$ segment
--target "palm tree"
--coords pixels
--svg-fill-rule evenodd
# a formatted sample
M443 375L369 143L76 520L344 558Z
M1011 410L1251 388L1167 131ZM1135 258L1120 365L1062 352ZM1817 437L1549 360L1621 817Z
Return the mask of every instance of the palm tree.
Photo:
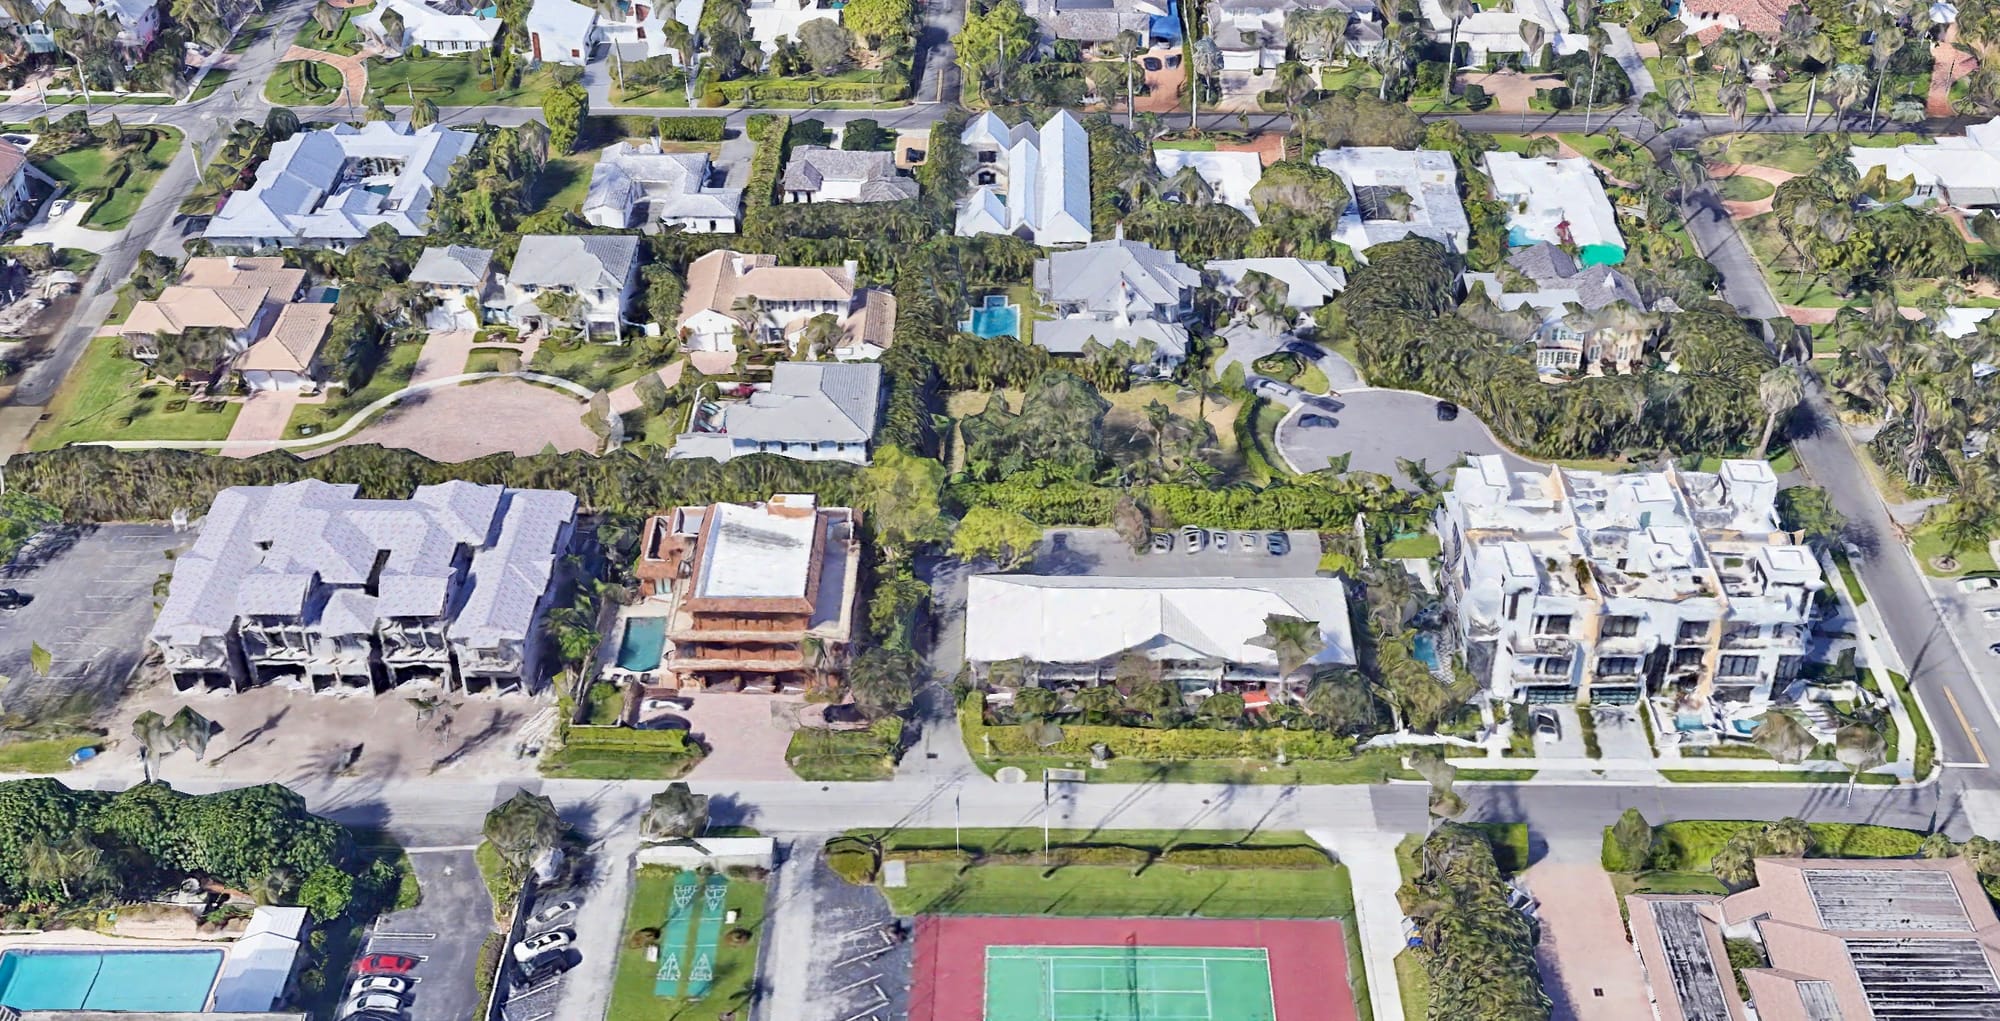
M1326 649L1326 644L1321 635L1319 622L1299 617L1271 614L1265 618L1265 633L1249 640L1249 644L1270 650L1276 657L1281 679L1287 679Z
M1850 782L1846 797L1850 805L1854 787L1862 773L1880 766L1886 762L1887 748L1885 739L1881 732L1873 726L1856 722L1842 727L1835 734L1835 758L1850 769Z
M814 690L823 687L827 676L838 668L839 656L838 647L817 636L808 635L801 640L800 647L802 660L811 680Z
M1378 99L1386 101L1387 88L1391 80L1401 73L1408 59L1408 49L1399 34L1390 31L1370 54L1367 59L1382 77L1378 92Z
M841 325L833 315L824 313L810 318L801 331L801 342L814 360L823 360L832 355L844 335Z
M1132 73L1135 59L1141 47L1141 40L1136 32L1128 29L1119 32L1112 42L1113 49L1123 66L1125 81L1125 94L1127 109L1127 131L1133 130L1135 106L1134 100L1135 90L1132 81Z
M1286 61L1279 64L1275 72L1274 86L1283 98L1287 109L1295 108L1308 95L1317 89L1318 81L1305 65L1297 61Z
M1803 400L1803 384L1797 368L1791 365L1780 365L1765 371L1760 377L1758 386L1759 402L1767 417L1766 423L1754 456L1757 460L1764 458L1779 419L1791 413Z
M483 829L484 835L505 860L517 868L525 868L546 852L558 846L569 829L550 798L518 789L512 798L487 812Z
M1440 5L1442 11L1451 21L1451 34L1446 56L1446 94L1450 94L1459 66L1456 44L1462 21L1477 11L1471 0L1441 0Z
M1611 43L1608 33L1601 23L1593 23L1588 29L1588 47L1591 58L1591 72L1589 92L1587 96L1584 131L1587 135L1590 130L1590 122L1594 106L1599 67L1604 49Z

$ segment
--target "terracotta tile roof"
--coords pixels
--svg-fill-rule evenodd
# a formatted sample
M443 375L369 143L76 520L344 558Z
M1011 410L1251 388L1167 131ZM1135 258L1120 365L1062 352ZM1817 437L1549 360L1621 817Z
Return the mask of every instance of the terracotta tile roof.
M334 306L328 303L296 303L283 306L268 332L239 356L235 363L236 370L287 371L309 373L328 332Z
M802 301L807 300L848 301L855 285L845 268L777 266L775 256L743 254L720 249L696 260L689 268L687 287L679 320L683 326L694 316L706 310L729 314L737 297L747 295L774 301Z
M886 291L875 289L864 290L862 307L849 317L844 325L845 345L850 346L863 343L886 349L892 345L897 308L895 296Z
M1775 35L1779 33L1784 14L1793 4L1785 0L1690 0L1683 8L1683 15L1709 20L1721 20L1733 17L1738 25L1745 30L1762 35ZM1722 33L1720 26L1712 26L1696 34L1703 43L1711 42Z
M0 181L12 181L27 163L27 156L19 146L0 140Z
M235 330L246 329L252 324L270 292L263 287L225 287L217 288L176 285L166 288L158 300L137 302L121 331L127 333L158 333L179 334L190 328L225 328Z
M191 258L183 268L179 283L187 286L217 288L224 287L262 287L270 290L275 300L285 301L294 297L304 285L306 273L303 269L288 268L281 257L248 258L214 257Z

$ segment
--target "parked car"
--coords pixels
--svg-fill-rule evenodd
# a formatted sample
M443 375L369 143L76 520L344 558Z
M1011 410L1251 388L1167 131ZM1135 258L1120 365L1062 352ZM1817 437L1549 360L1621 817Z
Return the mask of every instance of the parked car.
M1258 533L1249 531L1242 531L1237 534L1237 543L1240 551L1246 553L1256 553L1260 544Z
M573 931L566 929L558 929L540 933L523 940L514 947L514 953L517 961L526 962L543 953L565 949L572 945L575 939Z
M1552 709L1540 708L1534 710L1530 717L1532 733L1538 741L1560 741L1562 732L1560 719Z
M356 964L357 974L368 975L405 975L417 966L419 960L409 956L393 954L373 954L364 957Z
M1991 607L1982 611L1985 620L1992 622L2000 622L2000 607Z
M1274 531L1266 534L1266 549L1269 554L1275 556L1282 556L1288 554L1291 549L1288 536L1282 532Z
M353 982L349 990L349 998L359 998L366 994L381 993L402 996L409 992L410 984L405 978L383 975L361 976Z
M1986 577L1974 577L1962 579L1957 583L1960 590L1967 593L1978 593L2000 589L2000 577L1984 576Z
M524 987L536 985L571 969L577 962L568 951L552 951L538 956L520 966L517 970L517 984Z
M1336 426L1336 420L1328 416L1313 414L1302 415L1298 422L1301 428L1331 428Z
M352 1017L363 1012L372 1011L382 1011L400 1015L403 1008L402 998L396 995L384 993L370 993L350 1000L343 1006L342 1017Z
M1229 552L1230 546L1230 537L1226 531L1218 530L1211 530L1208 534L1209 543L1214 552L1225 554Z
M1988 646L1988 653L2000 657L2000 643L1994 643Z
M29 604L33 599L32 595L20 592L15 589L0 589L0 610L10 611L19 609Z
M1206 541L1207 533L1202 529L1192 526L1185 526L1181 531L1181 537L1187 554L1193 554L1198 553Z
M1150 546L1153 552L1158 553L1170 552L1174 545L1173 534L1163 531L1156 531L1151 534Z
M547 925L560 917L577 909L577 903L572 900L563 900L540 908L530 917L529 922L530 926L539 927Z
M1435 413L1437 421L1446 422L1454 421L1458 416L1460 408L1456 403L1449 401L1438 401L1435 407Z
M52 201L49 205L46 218L51 221L58 220L67 214L73 206L73 201L66 198L59 198Z

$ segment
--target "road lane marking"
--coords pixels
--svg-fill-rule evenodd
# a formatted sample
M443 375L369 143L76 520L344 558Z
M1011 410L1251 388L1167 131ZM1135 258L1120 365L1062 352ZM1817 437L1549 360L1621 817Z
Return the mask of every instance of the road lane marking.
M1956 719L1968 738L1978 759L1979 765L1986 766L1989 762L1972 727L1951 690L1947 687L1940 685L1940 689L1944 694Z

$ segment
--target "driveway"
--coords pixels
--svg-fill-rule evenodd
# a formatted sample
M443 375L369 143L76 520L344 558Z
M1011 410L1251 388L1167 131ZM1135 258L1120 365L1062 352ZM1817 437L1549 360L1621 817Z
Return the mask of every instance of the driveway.
M1194 554L1186 554L1178 529L1174 530L1174 549L1165 553L1135 553L1114 530L1065 528L1046 531L1029 572L1042 575L1125 577L1223 577L1256 578L1314 577L1321 553L1317 533L1306 530L1287 533L1291 546L1290 553L1274 557L1265 550L1265 532L1256 532L1256 550L1241 551L1237 532L1229 532L1231 539L1227 552L1219 552L1211 545Z
M1276 443L1280 454L1295 472L1322 470L1332 457L1349 453L1348 470L1382 473L1407 484L1396 466L1397 457L1423 461L1431 473L1446 470L1468 455L1502 454L1514 470L1528 471L1543 467L1502 449L1472 412L1462 408L1454 421L1439 421L1435 412L1437 398L1400 390L1343 391L1341 396L1313 407L1295 408L1276 428ZM1301 426L1303 413L1333 419L1335 426Z
M33 597L29 606L0 615L0 674L12 679L4 691L6 711L35 718L87 716L117 701L146 650L146 637L154 618L154 586L173 566L167 554L191 543L195 534L163 526L105 525L85 528L64 527L41 532L0 574L0 588L14 588ZM51 654L51 666L45 677L32 669L31 650L37 643Z
M803 704L802 698L748 693L701 693L687 696L693 704L684 713L692 733L712 749L709 755L687 775L690 782L745 781L797 782L797 778L785 760L794 725L791 717Z
M442 462L461 462L500 452L529 457L552 445L559 451L598 449L599 439L581 422L586 406L569 393L511 378L445 387L413 395L380 414L376 420L339 445L377 444L408 449Z
M119 232L97 230L82 225L92 205L88 202L73 202L61 217L45 218L49 204L45 204L36 219L22 229L20 244L48 244L57 248L72 248L101 254L120 238Z
M1598 864L1587 861L1556 861L1553 856L1534 865L1522 875L1539 904L1542 933L1536 954L1545 989L1556 1003L1552 1016L1559 1021L1627 1021L1653 1016L1638 963L1626 937L1617 900L1609 877Z
M484 938L494 930L492 905L470 848L455 848L413 849L408 853L421 885L421 902L414 908L381 916L369 934L366 946L367 953L394 953L418 957L408 1021L458 1021L477 1016L482 1008L473 980Z

